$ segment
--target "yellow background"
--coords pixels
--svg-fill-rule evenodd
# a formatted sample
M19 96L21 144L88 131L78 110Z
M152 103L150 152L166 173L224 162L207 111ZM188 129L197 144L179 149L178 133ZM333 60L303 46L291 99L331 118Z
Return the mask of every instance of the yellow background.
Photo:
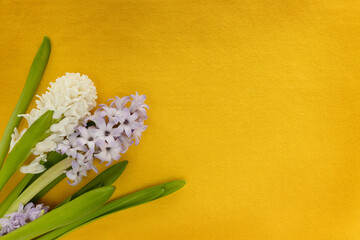
M130 161L127 169L117 183L116 197L152 185L175 179L184 179L189 182L184 189L166 198L109 216L72 233L63 239L207 239L280 239L360 239L360 1L316 0L224 0L202 1L187 0L59 1L16 1L0 0L0 71L1 93L0 134L3 131L25 81L29 67L43 36L48 35L52 43L52 51L49 63L38 93L44 92L49 83L66 72L79 72L87 74L96 84L100 103L111 97L128 95L137 91L148 96L149 112L148 128L140 145L132 148L123 158ZM76 190L64 182L42 199L53 206ZM18 174L10 185L20 179Z

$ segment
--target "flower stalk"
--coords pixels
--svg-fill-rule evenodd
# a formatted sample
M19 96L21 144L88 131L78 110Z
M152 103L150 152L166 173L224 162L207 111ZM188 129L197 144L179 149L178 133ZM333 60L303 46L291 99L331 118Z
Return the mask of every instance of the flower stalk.
M65 170L71 167L71 163L73 159L69 158L67 158L63 160L56 164L45 172L38 178L28 187L23 191L20 195L12 204L7 211L6 214L13 212L17 209L20 204L25 204L30 201L33 197L54 180L62 174L63 174Z
M25 176L11 192L1 204L0 207L0 217L3 217L8 209L16 199L26 186L28 184L32 177L33 176L29 174Z
M0 217L4 216L5 213L14 201L16 200L23 190L36 180L41 174L26 174L23 178L18 184L9 194L5 199L0 205ZM49 168L57 163L62 160L66 158L66 156L64 155L60 155L59 153L55 152L50 152L47 156L47 160L44 164L45 168ZM54 186L48 186L52 184L50 184L46 187L35 196L35 197L30 201L35 202L47 192L46 189L50 187L51 188ZM62 180L65 176L65 173L63 177Z

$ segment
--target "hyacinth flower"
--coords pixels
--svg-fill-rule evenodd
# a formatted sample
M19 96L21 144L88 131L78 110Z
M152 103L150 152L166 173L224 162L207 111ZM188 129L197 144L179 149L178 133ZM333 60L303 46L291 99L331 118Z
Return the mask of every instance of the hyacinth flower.
M73 133L76 126L83 121L85 117L90 115L90 111L96 106L96 100L97 96L94 84L86 75L81 75L78 73L65 73L67 74L57 79L54 83L50 83L47 93L42 94L36 102L36 108L32 109L29 114L20 115L28 121L29 129L26 128L19 134L15 127L10 146L10 151L9 156L5 164L5 169L0 172L0 188L3 187L10 177L16 170L26 159L31 154L38 156L28 165L20 167L20 171L24 173L28 173L0 206L0 215L4 214L12 203L29 183L34 180L39 176L31 174L37 174L42 172L46 169L46 165L51 166L65 157L48 153L56 149L57 145L65 139L69 135ZM26 154L22 153L22 158L14 154L20 152L14 150L20 147L27 147ZM31 130L40 130L43 134L38 134L41 139L34 136ZM46 126L41 126L40 120L46 116L48 120ZM27 139L31 139L33 144L26 143ZM47 160L50 164L45 164ZM48 116L50 112L52 115Z
M89 115L91 110L96 106L96 100L97 98L96 89L93 82L85 75L81 75L78 73L66 73L65 75L59 78L54 82L50 84L48 91L40 96L36 96L40 99L36 100L37 107L31 110L30 114L25 114L19 115L25 118L30 126L45 112L49 110L54 111L53 118L58 121L50 127L51 135L42 141L37 143L32 153L37 156L29 165L21 167L20 171L24 173L30 173L34 174L42 172L45 170L44 166L40 163L46 161L46 155L48 152L56 150L57 145L64 140L65 137L73 133L75 129L84 118ZM27 130L26 127L19 135L16 128L14 134L13 134L10 148L17 143L17 142Z
M98 159L102 162L106 162L108 167L114 160L116 161L120 159L120 155L125 153L132 144L138 145L142 134L147 128L143 121L147 119L146 109L149 109L148 105L144 103L146 98L144 94L140 96L137 92L136 95L127 96L122 98L116 97L110 100L111 102L109 106L105 104L101 104L95 114L85 118L83 125L76 128L75 132L67 139L62 143L58 145L58 150L61 154L65 154L75 159L71 162L72 168L65 173L72 182L72 186L78 184L83 177L87 175L87 171L91 169L97 173L97 170L93 163L94 159ZM127 103L131 106L126 107Z
M149 107L145 102L146 96L137 94L121 98L110 99L111 102L109 106L105 104L101 104L94 114L85 118L82 125L77 127L74 133L57 146L58 151L69 156L55 165L43 174L21 193L19 197L14 201L7 211L7 213L12 212L21 204L27 203L49 184L59 177L65 171L71 185L76 185L87 175L88 171L92 169L97 173L98 172L93 163L94 159L98 159L102 162L106 162L108 166L114 161L119 160L121 154L125 153L132 144L138 145L142 132L148 127L143 123L147 117L146 111Z
M96 89L93 83L87 76L76 73L69 73L57 79L36 102L36 108L32 109L28 115L24 113L29 102L29 94L34 92L45 68L49 52L50 44L49 40L45 38L31 68L26 86L31 85L30 91L24 90L12 116L21 116L27 120L28 127L19 132L17 128L19 120L9 123L5 132L4 137L0 143L0 164L3 160L2 154L10 149L4 165L0 172L0 190L17 169L26 174L22 180L5 199L0 205L0 235L4 240L35 239L56 239L75 229L107 215L132 207L155 200L177 191L185 185L185 181L175 181L148 188L122 197L106 203L115 191L113 184L119 177L127 166L128 161L122 161L108 168L74 194L66 198L56 208L51 210L42 203L35 205L36 201L66 176L70 185L77 185L90 170L98 172L93 162L97 159L109 166L114 161L118 161L131 145L139 144L142 134L148 127L143 123L147 118L148 106L145 102L146 97L137 93L123 98L116 97L112 99L109 105L101 104L93 114L89 113L96 105ZM29 164L20 167L30 155L35 155L35 159Z
M27 239L29 240L60 227L65 226L74 222L84 217L103 206L113 193L116 188L109 186L105 186L88 192L82 195L73 201L70 202L45 214L42 216L18 228L3 236L2 239L12 239L14 240Z
M97 96L94 84L86 75L81 75L78 73L67 73L51 84L47 92L38 97L36 101L36 108L32 109L29 114L25 114L19 115L26 118L29 128L23 129L20 135L15 127L13 135L11 136L10 151L8 158L4 165L4 169L0 171L0 190L20 165L32 154L37 157L28 165L23 166L19 169L23 173L28 173L0 206L0 216L4 214L12 203L24 189L28 185L39 176L34 174L42 173L46 168L63 159L64 156L53 154L48 154L57 149L57 145L65 139L68 135L73 133L75 128L85 117L90 115L90 111L96 106L96 100ZM26 151L19 152L16 148L26 148ZM33 131L39 131L40 133L34 135ZM45 117L46 123L40 122Z
M74 132L75 127L87 116L90 115L90 111L96 106L96 90L92 81L85 75L81 75L78 73L68 73L64 76L57 79L55 83L52 83L47 92L36 101L37 107L31 110L30 114L25 114L21 115L28 121L29 129L26 128L19 134L15 127L10 146L10 152L7 161L5 161L4 168L0 172L0 190L16 170L27 158L31 154L38 155L29 165L20 167L21 172L35 174L45 171L45 166L41 163L46 162L46 154L56 149L58 143L62 142L66 136ZM26 150L20 151L21 148Z
M44 206L44 204L39 204L35 205L31 202L25 205L20 204L17 211L7 215L3 218L0 219L1 230L0 231L0 236L6 235L7 234L21 227L30 222L31 222L45 214L48 210L49 208L48 206Z

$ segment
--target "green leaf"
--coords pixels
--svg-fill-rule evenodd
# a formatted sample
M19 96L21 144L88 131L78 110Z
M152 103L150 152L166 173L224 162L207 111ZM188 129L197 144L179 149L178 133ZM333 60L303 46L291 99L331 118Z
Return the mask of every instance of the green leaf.
M52 122L53 111L49 110L42 115L39 119L34 122L20 139L9 154L0 172L0 190L2 189L9 179L13 174L28 157L31 153L31 151L35 146L39 142L43 140L48 134L47 132L51 126Z
M89 191L105 186L109 186L116 181L117 178L122 174L126 167L128 163L128 161L123 161L116 164L105 170L97 176L91 181L74 194L71 196L67 198L61 203L56 207L58 207L72 200ZM39 199L38 195L42 193L45 189L45 188L31 201L33 202ZM64 178L66 174L59 176ZM53 187L48 185L50 189Z
M48 169L50 168L62 160L63 160L68 157L66 156L68 155L63 155L59 153L52 151L54 152L50 152L47 157L47 161L43 164L47 170ZM65 178L66 174L62 174L45 187L32 199L30 201L35 203L36 202L49 191L62 180ZM27 187L43 174L44 172L42 173L33 175L32 179L31 180L26 187Z
M0 143L0 169L2 165L10 146L11 136L14 130L14 128L18 126L21 120L18 116L20 114L24 114L28 107L39 84L46 67L49 58L51 47L49 38L45 36L41 45L34 59L28 75L28 77L19 99L11 116Z
M32 176L31 174L27 174L20 182L10 193L2 203L1 202L0 209L0 218L4 216L6 212L11 205L17 198L26 186L29 181L31 180Z
M0 217L1 217L5 214L7 210L20 194L33 182L39 177L42 173L38 174L26 174L23 178L18 184L10 193L2 203L1 202L0 209ZM62 155L56 152L50 152L47 156L47 160L44 164L44 165L47 169L51 167L53 165L67 157L66 155ZM39 193L30 201L35 202L47 192L46 190L54 186L47 186L45 190L45 188ZM55 184L53 182L48 185L53 184ZM65 173L63 177L64 179L65 175Z
M125 169L128 163L128 161L122 161L118 163L105 170L101 173L98 175L91 181L72 196L72 200L78 197L84 193L93 189L104 186L112 185L123 172Z
M126 196L119 199L115 200L104 206L104 208L108 207L108 209L105 214L100 216L103 216L122 210L142 204L147 202L142 199L143 196L146 196L147 193L153 191L153 190L162 189L163 193L160 195L148 201L152 201L166 196L182 188L186 183L186 181L180 180L176 180L178 181L174 181L148 188L137 192Z
M43 163L44 167L47 169L51 168L51 167L59 162L64 159L68 157L66 154L63 155L54 151L48 153L46 158L46 162ZM45 172L42 172L42 173L31 175L33 176L31 180L28 184L27 186L28 186L32 183Z
M56 208L60 208L58 207L62 206L71 201L71 196L70 196L66 198L63 202L56 206Z
M52 240L78 228L89 223L94 220L98 218L104 214L111 209L114 205L119 206L122 204L126 204L129 200L140 202L147 202L161 195L165 191L161 188L159 189L152 189L141 193L137 193L136 196L127 196L120 199L114 200L118 202L111 202L107 204L98 210L73 223L57 229L38 238L38 240Z
M86 185L68 199L65 199L67 202L76 198L88 191L105 186L108 186L115 182L118 177L122 174L126 167L128 162L127 161L123 161L116 164L102 172ZM48 185L39 192L31 201L32 202L36 202L50 190L62 180L66 177L66 174L62 174L54 180ZM65 202L61 203L62 204Z
M112 201L107 204L96 211L81 219L73 223L55 230L40 237L38 240L50 240L58 238L67 234L76 229L92 222L100 218L119 211L142 204L155 200L168 195L178 190L184 186L187 182L179 180L180 181L175 181L148 188L128 195Z
M169 183L162 184L156 187L162 187L164 189L164 193L160 196L157 198L152 200L154 200L164 197L172 193L177 191L182 188L182 187L186 185L186 181L182 180L176 180L178 181L167 182Z
M11 214L9 213L15 212L19 205L20 204L24 204L24 205L30 201L32 199L40 192L50 184L57 178L61 175L63 175L65 170L71 167L71 163L73 159L69 157L59 162L55 165L46 171L37 179L21 193L17 199L13 202L7 211L6 214Z
M41 217L2 237L2 240L29 240L48 232L58 228L72 223L99 209L111 196L114 192L115 188L111 186L106 186L88 192L84 194L76 199L60 207L53 210Z

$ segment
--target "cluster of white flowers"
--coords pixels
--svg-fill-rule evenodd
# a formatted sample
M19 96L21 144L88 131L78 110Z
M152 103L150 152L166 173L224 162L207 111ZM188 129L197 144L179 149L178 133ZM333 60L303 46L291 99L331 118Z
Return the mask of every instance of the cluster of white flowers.
M93 82L85 75L80 75L80 73L65 73L67 74L57 79L56 82L50 84L48 91L41 96L36 96L39 98L36 102L37 107L33 109L29 114L20 115L25 118L30 126L43 114L49 110L53 110L54 112L53 118L58 120L59 122L50 127L51 135L41 142L37 143L33 151L33 154L38 156L32 163L27 166L22 166L20 171L24 173L38 173L45 170L44 166L39 163L42 161L46 161L46 154L47 152L56 150L56 146L63 141L65 137L71 135L74 131L74 129L85 117L90 115L90 111L96 106L97 93ZM11 149L21 137L27 129L25 129L20 133L15 128L12 136Z
M116 97L109 106L103 104L99 105L100 108L92 115L86 118L82 126L77 127L74 133L57 146L58 151L73 158L72 164L72 168L66 172L67 177L72 181L72 185L76 185L81 181L82 177L86 176L88 170L92 169L97 172L96 168L93 164L93 159L98 159L102 162L107 162L109 166L113 160L119 160L121 154L125 153L133 143L138 144L143 131L148 127L143 123L147 118L147 112L148 106L145 102L146 96L137 94L121 98ZM127 107L128 102L130 106Z

